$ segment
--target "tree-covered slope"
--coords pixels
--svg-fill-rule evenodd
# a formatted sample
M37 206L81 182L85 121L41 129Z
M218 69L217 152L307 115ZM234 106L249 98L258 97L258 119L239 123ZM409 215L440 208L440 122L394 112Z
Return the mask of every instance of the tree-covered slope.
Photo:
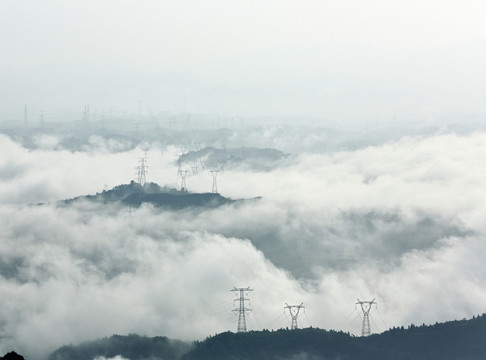
M366 360L413 360L478 360L486 359L486 315L469 320L455 321L429 326L424 325L419 327L412 325L408 328L395 328L385 332L367 337L355 337L343 332L329 331L311 328L296 330L263 331L235 334L227 332L217 335L197 344L196 348L181 359L186 360L295 360L299 359Z
M209 169L221 169L229 167L239 167L241 166L260 171L268 171L278 166L289 155L275 149L269 148L264 149L251 147L229 148L219 149L212 147L206 147L196 151L192 151L185 153L178 158L178 163L197 164Z
M486 360L486 314L469 320L454 321L427 326L416 326L412 325L407 328L393 328L381 334L375 334L368 337L358 337L339 331L330 331L314 328L309 328L296 330L258 331L237 334L229 332L222 333L195 344L161 337L148 338L136 335L121 336L117 335L75 346L63 346L50 355L49 360L91 360L97 357L113 358L119 355L126 359L135 360L149 359L154 360L315 360L447 360Z
M174 210L186 208L214 208L222 205L234 203L237 201L224 197L217 193L193 193L185 191L180 191L165 187L163 188L154 183L148 183L143 186L133 181L131 183L117 186L112 189L93 195L82 196L67 200L62 201L60 205L68 205L83 200L105 203L114 203L118 202L124 205L136 208L145 203L150 204L158 208L168 208Z
M119 355L124 358L132 360L140 360L144 359L159 360L171 360L180 359L182 355L188 352L193 345L190 343L177 340L172 340L165 337L145 337L137 335L119 336L121 335L113 335L113 336L90 342L86 342L76 346L71 345L61 347L49 356L49 360L91 360L97 357L113 358Z

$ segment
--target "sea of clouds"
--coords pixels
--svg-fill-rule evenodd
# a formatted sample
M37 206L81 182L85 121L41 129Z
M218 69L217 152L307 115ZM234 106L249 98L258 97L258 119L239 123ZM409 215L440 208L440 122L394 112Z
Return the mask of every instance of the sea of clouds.
M300 325L360 333L360 309L355 308L356 300L376 300L378 308L372 308L372 331L383 331L392 326L427 323L469 317L486 311L486 269L483 263L486 208L486 132L463 135L447 134L407 137L374 146L322 153L308 152L294 153L268 172L245 166L229 168L217 175L220 194L235 199L261 197L261 199L205 210L188 209L173 212L144 205L131 214L121 204L102 204L80 201L68 206L59 206L55 201L103 191L134 179L138 159L146 153L149 165L147 180L172 187L179 187L176 161L180 148L153 143L129 149L95 136L83 151L64 150L55 136L40 135L36 148L27 148L5 135L0 136L0 353L14 349L32 359L41 359L60 346L117 334L162 335L186 340L201 339L222 331L235 331L237 318L233 312L234 294L229 291L235 287L252 287L248 328L257 330L290 326L288 314L284 315L284 304L304 304L307 312L298 319ZM207 171L186 178L189 191L210 192L212 177Z

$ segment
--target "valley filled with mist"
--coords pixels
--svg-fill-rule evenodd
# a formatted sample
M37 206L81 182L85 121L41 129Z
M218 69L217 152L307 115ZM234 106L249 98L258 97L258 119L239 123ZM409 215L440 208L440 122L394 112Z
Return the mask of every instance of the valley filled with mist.
M1 351L16 350L31 359L41 359L62 345L79 343L116 334L137 334L193 341L217 333L236 330L233 287L251 287L250 300L252 311L247 313L248 330L289 328L289 316L282 315L285 303L304 303L306 311L300 325L360 334L362 316L355 307L356 299L377 299L371 325L373 332L382 332L393 326L468 318L483 312L486 298L486 272L483 265L486 200L486 133L472 128L459 132L449 127L415 127L402 137L402 129L379 128L347 129L294 124L241 124L226 128L194 122L191 126L139 119L137 133L130 127L116 127L114 123L81 122L5 125L1 137L0 173L1 251ZM175 207L154 203L153 193L218 196L221 200ZM145 200L129 203L125 186L135 186L140 179L140 159L146 166ZM186 171L186 190L182 192L180 170ZM213 193L213 178L210 170L216 171L217 193Z

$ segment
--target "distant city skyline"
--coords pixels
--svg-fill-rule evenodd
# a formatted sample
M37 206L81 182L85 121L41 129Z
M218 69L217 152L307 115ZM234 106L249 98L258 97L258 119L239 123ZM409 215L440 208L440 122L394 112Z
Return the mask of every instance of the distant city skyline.
M89 0L84 2L8 0L3 2L0 17L0 40L4 56L0 59L0 117L11 116L25 104L50 107L90 104L95 108L113 108L137 114L141 101L145 110L202 113L226 113L242 116L308 116L336 121L359 121L363 119L393 120L394 116L404 120L422 119L427 121L443 117L486 113L486 25L483 20L486 4L477 0L459 1L414 0L404 3L376 0L365 1L231 1L137 1Z

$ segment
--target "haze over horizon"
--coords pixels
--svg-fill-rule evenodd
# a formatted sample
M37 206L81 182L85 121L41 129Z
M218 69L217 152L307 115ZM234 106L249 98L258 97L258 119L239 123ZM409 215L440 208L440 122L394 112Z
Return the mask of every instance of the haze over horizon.
M37 117L40 109L79 108L89 103L93 110L151 114L162 111L227 114L238 116L314 117L335 121L378 120L382 122L414 120L425 121L454 117L457 122L465 115L484 119L486 87L484 65L486 61L486 26L483 21L486 5L480 0L457 1L415 0L402 3L379 0L360 1L218 1L136 1L90 0L77 3L55 0L43 1L5 0L0 18L0 39L3 55L0 60L0 119L22 118L24 104L35 107Z

